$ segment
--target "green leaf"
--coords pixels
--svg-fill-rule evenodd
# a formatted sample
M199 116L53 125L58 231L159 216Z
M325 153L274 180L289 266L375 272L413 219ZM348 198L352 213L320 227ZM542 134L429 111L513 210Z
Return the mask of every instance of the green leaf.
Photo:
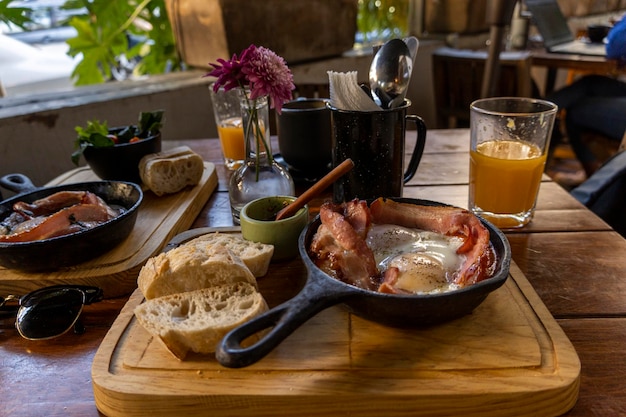
M82 55L83 59L75 69L73 73L77 85L83 85L103 82L111 79L111 67L117 66L116 57L125 53L128 48L125 29L128 25L127 18L135 6L124 0L93 0L92 2L74 3L86 7L88 11L87 15L73 17L68 23L77 30L77 36L66 41L70 47L68 54L72 56Z
M103 135L99 133L95 133L90 135L88 140L89 144L90 144L96 147L110 147L115 145L114 141L110 138L105 135Z
M105 136L109 133L108 126L106 121L101 123L99 120L92 120L87 122L86 129L81 126L76 126L75 130L78 134L79 139L87 139L91 134L98 133Z
M128 125L130 126L125 126L121 131L117 132L118 140L119 138L119 143L128 143L133 137L137 136L137 127L133 125Z
M72 73L72 78L76 80L75 84L79 86L82 85L87 85L101 83L105 81L105 76L110 74L110 68L109 70L109 74L103 73L98 60L93 58L93 56L86 56L77 65Z
M27 25L33 22L30 17L29 13L31 9L27 8L19 7L10 7L10 4L15 0L0 0L0 21L5 23L8 25L13 24L23 29L27 29Z
M87 122L86 127L76 126L75 129L77 136L74 145L75 151L71 154L71 159L74 164L77 165L84 150L87 146L106 147L114 146L114 141L108 137L109 131L106 121L101 123L99 120L92 120Z
M164 114L164 110L159 110L151 112L141 112L139 117L139 121L138 125L140 133L139 136L142 137L146 137L150 134L154 134L159 132L162 127L163 116Z
M164 0L66 0L62 7L65 10L82 11L82 14L76 15L69 20L68 24L76 29L78 35L66 41L69 47L68 54L73 57L82 57L72 73L72 78L77 86L106 82L112 79L112 68L117 67L119 57L124 56L129 60L138 59L139 63L134 70L136 75L155 74L185 69L177 50L171 26L167 14ZM29 21L26 13L30 9L7 7L13 0L0 0L0 21L9 22L22 26ZM145 41L129 49L127 35L132 34L144 37Z
M76 150L71 154L71 160L74 165L78 166L80 159L80 158L82 155L84 147L80 149Z

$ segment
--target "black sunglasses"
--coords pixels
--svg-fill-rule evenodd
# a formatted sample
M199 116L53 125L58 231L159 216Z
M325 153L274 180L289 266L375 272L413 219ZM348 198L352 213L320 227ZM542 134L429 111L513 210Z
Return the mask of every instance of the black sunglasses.
M103 300L103 290L97 287L76 285L58 285L39 289L22 296L10 295L6 297L0 297L0 318L16 316L15 326L22 337L33 340L41 340L53 338L62 335L73 328L79 334L84 330L77 321L84 306Z

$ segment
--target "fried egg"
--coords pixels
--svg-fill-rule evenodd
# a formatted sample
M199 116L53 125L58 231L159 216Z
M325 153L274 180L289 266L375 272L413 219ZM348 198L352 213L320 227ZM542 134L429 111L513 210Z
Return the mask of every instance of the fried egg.
M453 283L455 273L459 270L463 262L463 257L456 253L463 243L462 238L447 236L434 232L406 228L395 225L375 225L370 228L366 240L367 244L373 252L380 271L383 272L391 267L397 268L399 272L398 278L393 286L398 289L414 293L433 293L449 291L459 287Z

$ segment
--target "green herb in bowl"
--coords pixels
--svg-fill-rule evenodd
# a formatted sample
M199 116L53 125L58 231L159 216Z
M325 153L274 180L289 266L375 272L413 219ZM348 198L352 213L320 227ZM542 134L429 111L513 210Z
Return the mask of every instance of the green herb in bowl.
M130 125L118 128L109 128L106 121L102 122L95 120L88 121L86 127L76 126L75 129L77 136L74 147L75 149L71 156L72 162L77 166L81 156L86 148L90 146L101 148L110 147L121 144L134 143L155 135L159 133L163 123L163 110L149 112L140 112L139 119L137 125Z

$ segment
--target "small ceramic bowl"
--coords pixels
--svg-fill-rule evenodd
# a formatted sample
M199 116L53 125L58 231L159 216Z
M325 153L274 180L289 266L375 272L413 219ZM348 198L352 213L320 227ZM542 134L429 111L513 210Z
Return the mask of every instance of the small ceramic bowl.
M97 176L104 180L127 181L135 183L141 183L139 172L139 162L143 156L161 151L161 134L159 133L136 142L117 144L111 147L103 147L87 146L83 152L83 156L90 167Z
M274 220L276 213L288 204L294 201L297 197L285 196L261 197L248 203L244 206L240 214L240 222L243 239L274 245L273 261L279 261L293 259L298 253L298 239L302 230L307 226L309 219L308 205L302 208L292 216L278 221Z

